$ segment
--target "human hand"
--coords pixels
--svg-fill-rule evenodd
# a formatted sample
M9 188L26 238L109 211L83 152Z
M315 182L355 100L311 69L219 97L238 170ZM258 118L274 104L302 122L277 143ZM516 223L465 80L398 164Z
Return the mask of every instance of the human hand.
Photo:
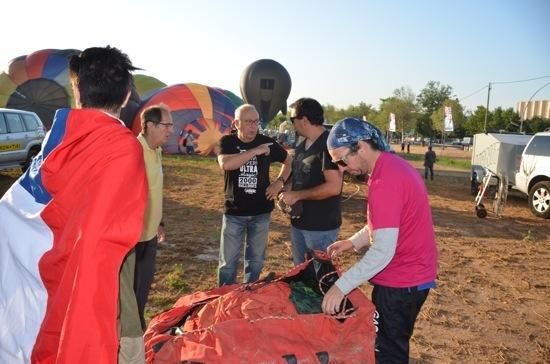
M157 234L158 242L161 243L165 241L166 239L166 233L165 229L163 225L159 225L157 232Z
M267 156L270 154L270 146L274 143L264 143L255 148L253 148L254 154L256 156L258 156L264 154Z
M291 206L295 204L299 199L300 201L300 196L298 191L285 191L280 194L280 197L287 206Z
M266 194L267 199L272 200L276 199L279 193L280 193L284 186L283 182L279 179L278 179L272 183L267 187L265 196Z
M322 306L322 311L327 314L332 315L338 313L343 300L345 296L339 288L334 284L325 295L323 299Z
M344 252L353 248L353 243L349 240L339 240L341 241L337 241L330 245L327 249L327 253L331 259L335 258L335 257Z

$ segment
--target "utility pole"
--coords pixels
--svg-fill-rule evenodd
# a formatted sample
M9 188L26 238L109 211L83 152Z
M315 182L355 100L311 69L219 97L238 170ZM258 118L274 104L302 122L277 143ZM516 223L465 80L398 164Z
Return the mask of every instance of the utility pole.
M488 92L487 99L486 110L484 124L484 130L485 134L487 131L487 127L486 129L488 116L489 103L490 99L491 84L489 81L488 88Z

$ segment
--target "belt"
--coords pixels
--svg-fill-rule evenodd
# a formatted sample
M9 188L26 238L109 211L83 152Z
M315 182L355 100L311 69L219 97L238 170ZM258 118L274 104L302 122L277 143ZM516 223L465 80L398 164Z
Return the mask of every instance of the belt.
M426 290L432 288L436 288L436 284L435 280L413 287L405 288L409 291L407 292L417 291L421 291Z

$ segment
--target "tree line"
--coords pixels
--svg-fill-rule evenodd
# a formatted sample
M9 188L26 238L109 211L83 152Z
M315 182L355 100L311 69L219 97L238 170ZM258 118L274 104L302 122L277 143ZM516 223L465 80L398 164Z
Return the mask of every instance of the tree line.
M486 110L485 106L479 106L473 111L465 111L459 100L453 93L453 88L449 85L444 85L437 81L429 81L419 93L415 94L410 87L404 86L394 90L390 97L381 99L381 103L378 109L362 101L357 105L351 105L346 108L338 108L330 104L324 105L326 123L332 124L341 119L347 117L365 118L385 132L389 128L390 112L395 115L397 134L411 135L440 138L444 127L444 111L446 106L450 106L452 110L452 118L454 126L454 132L444 134L451 138L460 138L473 135L484 131ZM501 131L518 132L520 128L521 119L519 114L512 108L498 107L487 113L487 132ZM536 117L524 122L523 131L530 133L542 131L550 127L550 120ZM280 114L270 123L270 127L276 127L285 120L286 116Z

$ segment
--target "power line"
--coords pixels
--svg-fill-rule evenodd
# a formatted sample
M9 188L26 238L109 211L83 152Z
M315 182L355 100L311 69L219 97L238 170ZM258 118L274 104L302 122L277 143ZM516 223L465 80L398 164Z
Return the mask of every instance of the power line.
M483 86L483 87L475 91L467 96L466 96L462 98L458 100L461 101L462 101L482 91L488 87L489 86Z
M509 84L525 82L537 80L546 78L550 78L550 74L546 76L542 76L534 78L520 80L512 81L506 81L490 82L491 85L500 84ZM483 86L483 87L460 99L458 101L462 101L476 94L489 87L490 86Z
M515 81L495 82L489 82L488 86L487 103L486 109L485 112L484 131L486 132L486 127L489 109L490 93L492 84L507 84L524 82L542 79L546 78L550 78L550 76L541 76L535 78L520 80ZM533 95L530 100L539 92L542 88L546 87L547 84L537 90ZM521 131L521 127L520 125L520 129Z
M541 90L547 86L550 85L550 82L547 83L535 91L528 101L524 109L523 115L521 117L520 132L524 131L523 130L523 125L525 117L527 112L527 108L529 107L529 104L536 94Z
M546 78L550 78L550 75L546 75L548 76L543 76L534 78L521 80L513 81L505 81L495 82L491 82L491 84L507 84L516 83L525 82L542 79Z

